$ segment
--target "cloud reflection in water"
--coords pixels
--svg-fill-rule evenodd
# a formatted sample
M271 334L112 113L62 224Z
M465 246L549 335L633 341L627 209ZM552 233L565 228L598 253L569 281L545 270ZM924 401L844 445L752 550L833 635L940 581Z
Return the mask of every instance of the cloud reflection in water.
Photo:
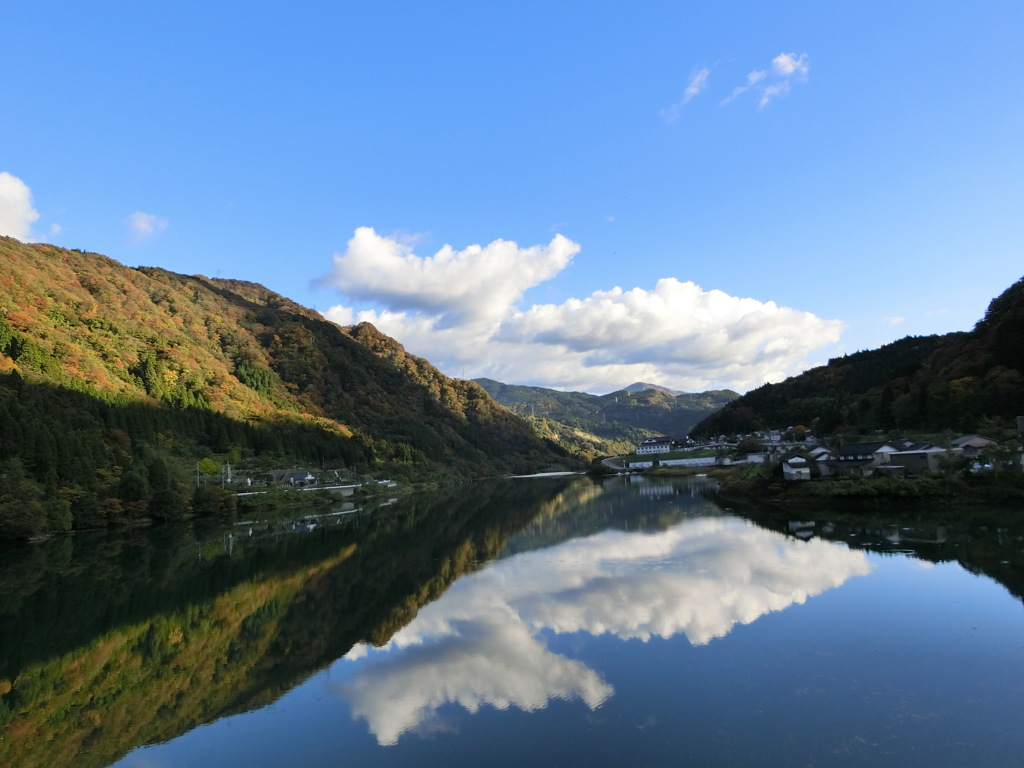
M498 561L479 573L461 579L380 649L358 645L346 658L357 667L337 691L347 701L354 717L365 719L380 745L395 744L402 733L428 726L443 703L456 703L473 713L483 705L532 711L543 708L553 699L578 699L594 710L613 693L612 687L587 665L547 650L540 632L610 634L624 640L683 635L694 645L703 644L763 615L796 604L871 570L865 554L830 542L794 540L733 517L691 518L665 531L650 533L609 531Z

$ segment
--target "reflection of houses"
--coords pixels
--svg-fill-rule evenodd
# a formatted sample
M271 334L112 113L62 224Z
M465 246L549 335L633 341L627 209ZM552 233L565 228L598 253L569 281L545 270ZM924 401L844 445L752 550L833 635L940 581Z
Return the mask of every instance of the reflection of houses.
M813 537L816 525L816 521L789 521L787 524L787 529L791 535L806 541Z
M889 543L898 546L905 544L918 544L922 543L933 544L941 544L947 541L947 530L945 526L925 527L901 527L893 525L887 526L882 534Z

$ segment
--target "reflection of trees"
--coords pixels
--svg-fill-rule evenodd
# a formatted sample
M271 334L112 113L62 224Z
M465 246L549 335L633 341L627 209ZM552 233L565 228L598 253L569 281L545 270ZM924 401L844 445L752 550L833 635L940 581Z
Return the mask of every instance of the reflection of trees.
M269 701L361 640L383 642L464 572L493 556L544 500L565 485L533 482L498 486L483 483L445 494L415 496L393 508L334 530L262 539L249 546L204 557L192 534L183 527L53 542L53 546L14 551L0 570L0 660L0 764L13 766L106 765L137 745L170 739L199 724Z
M687 517L704 514L720 514L719 507L703 495L704 483L702 477L670 480L653 480L640 476L623 476L573 485L563 493L561 498L541 509L532 522L521 531L509 545L506 554L531 550L556 544L573 538L591 535L607 529L656 531L665 530Z
M1019 599L1024 600L1024 523L1020 518L1019 510L970 507L909 514L871 510L870 514L833 511L802 510L794 515L814 521L803 528L805 532L827 540L844 542L851 547L885 553L889 552L909 555L933 563L956 562L970 572L988 577L1000 583ZM760 526L788 533L791 515L783 510L746 504L737 510Z

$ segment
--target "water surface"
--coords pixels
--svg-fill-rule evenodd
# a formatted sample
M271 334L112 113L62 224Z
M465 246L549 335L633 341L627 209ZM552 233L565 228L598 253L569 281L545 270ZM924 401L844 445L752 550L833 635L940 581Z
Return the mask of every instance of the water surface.
M455 765L669 766L1019 765L1024 739L1019 728L1024 697L1024 612L1021 605L1022 543L1020 532L1002 524L937 523L924 514L757 516L757 522L718 508L698 479L669 482L551 478L483 484L455 493L415 496L375 511L206 532L182 527L89 537L6 553L0 573L0 726L0 765L220 766Z

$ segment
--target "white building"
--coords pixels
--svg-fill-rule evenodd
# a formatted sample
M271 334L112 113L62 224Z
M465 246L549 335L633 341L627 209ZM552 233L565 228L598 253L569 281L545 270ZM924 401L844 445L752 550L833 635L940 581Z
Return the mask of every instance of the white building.
M672 443L670 439L666 438L651 438L644 441L638 445L635 452L639 455L669 453L672 449Z

